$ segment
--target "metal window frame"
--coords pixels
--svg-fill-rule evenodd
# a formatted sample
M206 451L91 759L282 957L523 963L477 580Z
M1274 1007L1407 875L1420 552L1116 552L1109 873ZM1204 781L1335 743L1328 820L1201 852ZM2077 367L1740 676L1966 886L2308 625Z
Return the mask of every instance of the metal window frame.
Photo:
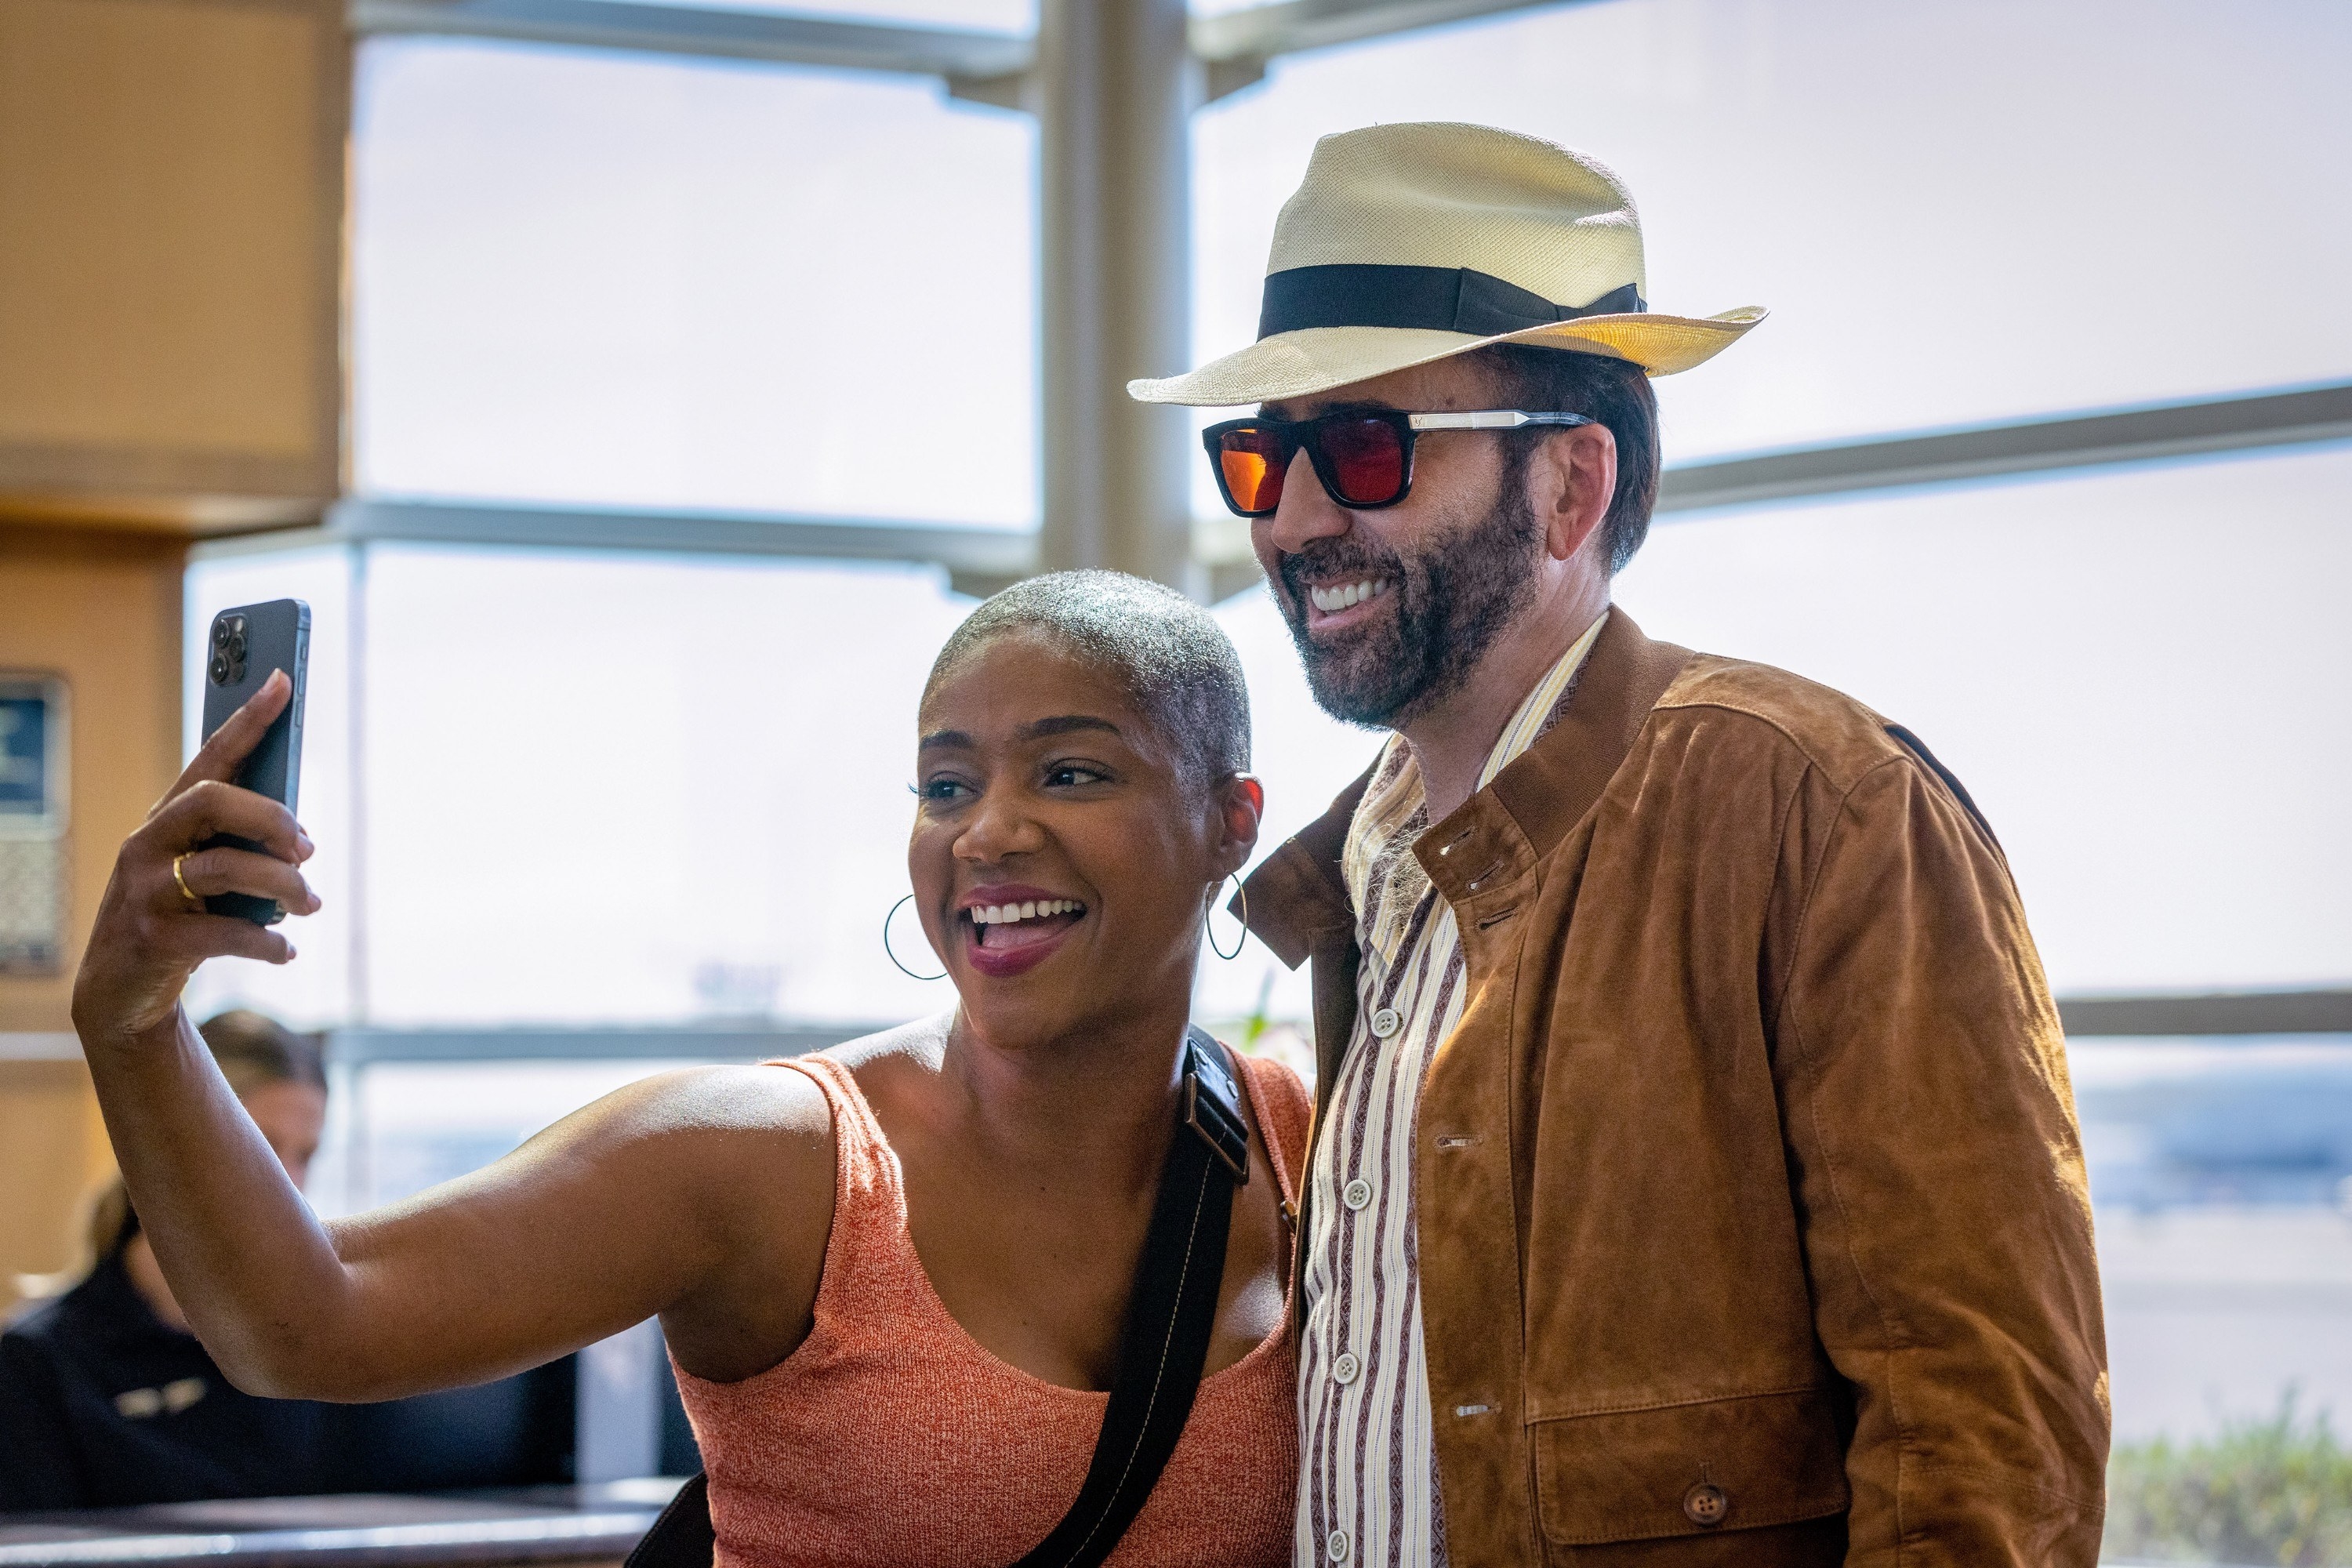
M936 76L953 85L1009 81L1035 65L1034 37L991 30L862 22L785 12L642 4L628 0L349 0L349 26L359 36L436 35L715 58L756 59L830 68ZM1203 66L1223 68L1227 90L1255 79L1273 58L1568 0L1277 0L1214 16L1191 17L1186 31L1191 52ZM1014 108L1018 94L1001 89L958 95Z
M1702 511L2182 458L2221 457L2352 440L2352 381L2097 413L2052 416L1950 432L1877 437L1782 451L1671 465L1664 474L1656 513L1663 522ZM772 513L579 508L457 500L354 498L337 503L319 526L214 538L194 547L198 558L383 541L598 551L635 551L912 563L940 566L959 591L982 595L1037 570L1039 534L1030 530ZM1219 516L1194 522L1192 553L1209 574L1213 599L1243 590L1257 580L1245 521Z
M556 1027L399 1028L363 1026L331 1030L331 1057L341 1067L404 1063L654 1060L746 1062L807 1054L897 1026L882 1024L695 1026L560 1028ZM2200 1037L2352 1035L2352 989L2185 994L2095 994L2058 998L2057 1009L2068 1038ZM70 1047L72 1036L58 1036L35 1037Z
M317 526L207 538L192 545L192 559L204 560L257 553L383 543L424 543L554 551L634 552L925 564L943 569L957 591L981 597L1035 572L1038 535L1034 530L775 513L586 508L478 501L361 497L337 502Z
M330 1058L339 1070L381 1064L482 1063L607 1060L752 1062L824 1049L893 1026L879 1024L719 1026L684 1025L571 1028L516 1026L430 1027L349 1026L330 1030ZM2058 998L2057 1010L2069 1039L2352 1035L2352 989L2190 994L2090 994ZM0 1033L0 1061L79 1061L81 1045L72 1033Z
M362 1026L329 1030L330 1057L339 1068L386 1063L454 1063L612 1060L752 1062L811 1053L897 1026L858 1024L832 1026L778 1025L751 1026L702 1026L581 1027L577 1028L517 1026L392 1028Z
M1772 453L1705 460L1669 467L1663 477L1657 510L1661 514L2065 469L2352 439L2352 381L2092 413L2059 415L1948 432L1885 436Z

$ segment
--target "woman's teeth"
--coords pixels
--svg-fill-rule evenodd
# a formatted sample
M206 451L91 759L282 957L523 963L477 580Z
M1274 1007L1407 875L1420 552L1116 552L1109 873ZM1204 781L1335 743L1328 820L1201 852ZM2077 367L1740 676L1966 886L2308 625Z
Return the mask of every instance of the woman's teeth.
M1309 590L1310 600L1316 608L1327 613L1339 611L1387 592L1391 584L1385 579L1369 579L1331 588L1314 587Z
M1034 918L1068 913L1083 913L1085 907L1075 900L1052 900L975 908L968 911L976 925L1009 924Z

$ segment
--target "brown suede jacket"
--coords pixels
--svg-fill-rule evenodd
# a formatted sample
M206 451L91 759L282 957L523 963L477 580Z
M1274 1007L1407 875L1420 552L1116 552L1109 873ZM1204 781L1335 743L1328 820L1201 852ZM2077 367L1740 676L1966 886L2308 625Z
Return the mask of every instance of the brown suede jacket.
M1614 611L1559 723L1419 843L1415 854L1458 917L1469 984L1464 1017L1430 1064L1415 1131L1417 1207L1429 1375L1450 1558L1457 1567L1547 1563L1671 1565L2091 1565L2098 1552L2109 1422L2104 1335L2086 1182L2059 1024L2004 857L1965 794L1916 741L1850 699L1782 672L1651 641ZM1339 858L1362 780L1248 880L1248 923L1286 963L1313 959L1319 1112L1354 1026L1359 955Z

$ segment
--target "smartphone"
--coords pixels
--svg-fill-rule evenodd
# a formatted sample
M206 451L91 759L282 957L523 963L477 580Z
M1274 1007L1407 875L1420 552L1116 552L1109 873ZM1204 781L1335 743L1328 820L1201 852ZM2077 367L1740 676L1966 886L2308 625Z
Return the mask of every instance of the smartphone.
M264 683L274 670L285 670L292 683L292 698L238 770L233 783L283 804L290 813L299 809L299 788L310 611L303 601L286 599L226 609L214 617L207 640L203 734L207 741ZM282 921L286 912L275 900L241 893L223 893L205 899L208 912L242 918L266 927ZM226 846L258 852L264 846L236 836L217 835L197 847Z

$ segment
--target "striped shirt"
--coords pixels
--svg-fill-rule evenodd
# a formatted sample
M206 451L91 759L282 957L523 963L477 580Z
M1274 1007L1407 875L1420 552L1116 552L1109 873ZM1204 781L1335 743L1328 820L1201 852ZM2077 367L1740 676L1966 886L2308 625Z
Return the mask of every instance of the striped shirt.
M1454 911L1432 886L1411 850L1430 824L1418 763L1404 738L1391 734L1349 826L1342 858L1361 952L1356 1029L1339 1068L1309 1174L1312 1213L1303 1274L1300 1362L1301 1473L1294 1547L1294 1564L1443 1564L1446 1560L1420 1297L1413 1190L1412 1131L1424 1068L1464 1012L1465 968ZM1478 780L1481 789L1551 725L1606 617L1605 611L1524 699L1490 753Z

